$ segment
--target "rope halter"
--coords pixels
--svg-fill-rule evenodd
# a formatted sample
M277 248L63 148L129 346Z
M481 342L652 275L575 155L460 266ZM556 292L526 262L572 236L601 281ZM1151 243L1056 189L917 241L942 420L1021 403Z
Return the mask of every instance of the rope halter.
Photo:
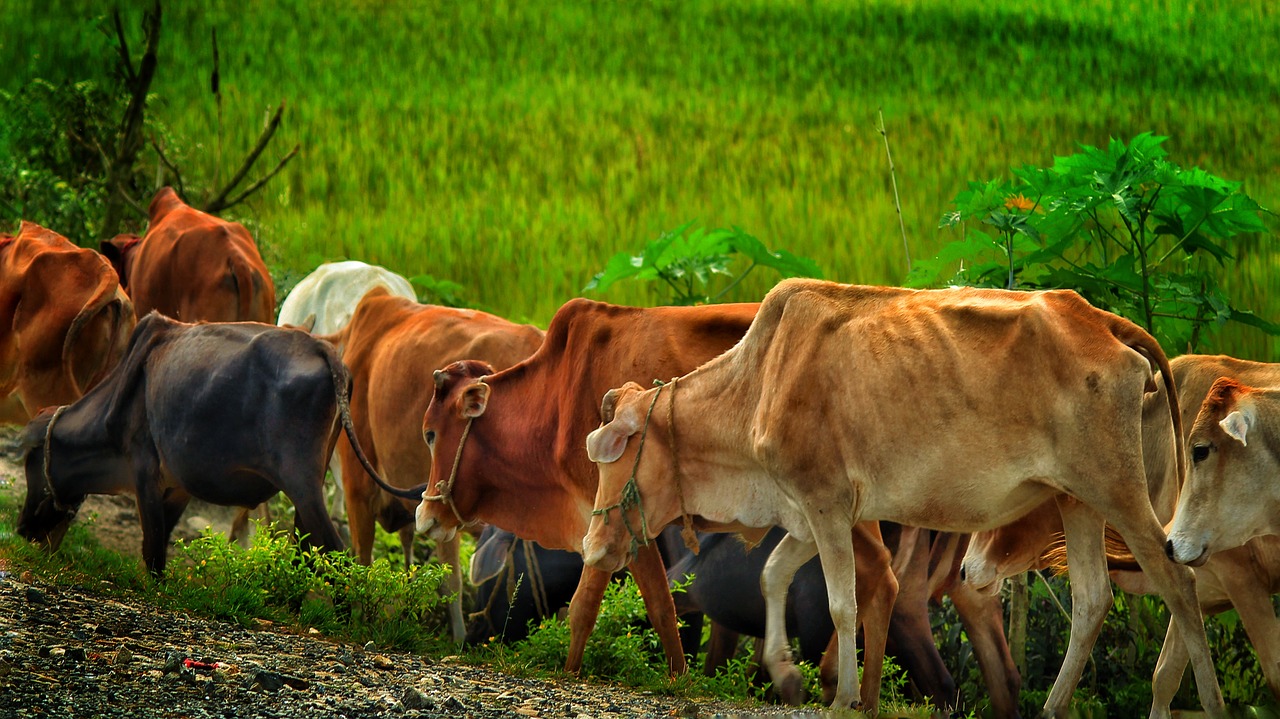
M469 417L458 445L448 479L444 482L437 484L436 495L428 495L424 492L422 500L428 502L442 502L452 511L461 526L465 528L473 527L479 524L479 520L467 520L463 518L452 497L452 491L457 478L464 447L472 427L475 417ZM483 377L477 383L484 384Z
M54 412L47 426L44 439L43 454L43 474L54 509L60 512L69 512L74 513L78 510L78 506L72 507L63 504L58 497L57 492L52 480L51 471L51 442L54 426L69 405L61 405Z

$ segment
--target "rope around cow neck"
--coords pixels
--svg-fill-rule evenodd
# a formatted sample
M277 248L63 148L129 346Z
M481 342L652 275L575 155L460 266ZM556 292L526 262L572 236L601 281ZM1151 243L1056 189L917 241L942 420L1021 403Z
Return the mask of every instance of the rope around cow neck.
M452 497L452 490L457 477L463 450L475 417L469 417L457 449L449 477L446 482L437 485L437 495L423 495L423 501L442 502L451 509L462 527L472 527L480 524L478 520L465 520L460 513Z
M51 477L51 442L53 429L57 421L69 405L61 405L54 412L46 429L43 450L43 473L55 510L61 512L74 511L62 503L59 499Z
M681 531L681 536L687 548L696 556L700 551L700 544L692 524L692 520L687 510L682 487L682 474L678 453L676 448L675 427L675 399L678 377L673 377L669 383L671 388L668 412L668 427L669 447L672 455L673 471L673 478L682 517L683 527Z

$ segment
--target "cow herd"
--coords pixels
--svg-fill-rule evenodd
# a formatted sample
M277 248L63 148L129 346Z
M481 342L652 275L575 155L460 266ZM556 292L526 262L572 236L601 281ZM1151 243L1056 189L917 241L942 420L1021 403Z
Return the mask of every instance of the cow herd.
M303 540L329 551L344 548L323 497L326 467L341 486L353 554L370 562L375 523L401 536L408 564L415 530L430 536L454 568L449 587L459 597L458 532L484 530L470 572L481 591L470 639L519 636L528 622L569 602L569 671L577 671L612 574L630 569L673 674L696 652L701 616L714 622L707 666L722 664L740 632L764 637L761 662L784 701L805 698L788 639L796 636L805 659L820 660L828 702L876 711L884 652L897 656L918 690L943 707L955 702L955 687L932 641L927 604L948 593L964 621L997 716L1016 716L1019 683L1002 631L999 580L1032 568L1069 567L1073 602L1070 643L1043 712L1064 716L1111 603L1111 579L1127 591L1160 594L1173 616L1154 676L1151 717L1165 717L1188 662L1210 715L1225 711L1200 616L1237 608L1270 687L1280 699L1280 630L1270 600L1280 585L1280 365L1193 355L1169 359L1146 331L1065 291L910 290L787 279L757 304L636 308L572 299L556 313L545 332L482 312L418 304L403 277L356 261L323 265L294 288L274 320L275 286L246 229L193 209L167 188L152 200L148 233L104 242L101 255L30 223L0 241L0 420L23 422L27 495L17 530L54 548L88 493L136 495L147 568L163 573L170 533L191 498L247 509L282 491L293 503ZM456 599L450 612L453 637L464 638L463 611ZM675 601L670 586L691 579Z

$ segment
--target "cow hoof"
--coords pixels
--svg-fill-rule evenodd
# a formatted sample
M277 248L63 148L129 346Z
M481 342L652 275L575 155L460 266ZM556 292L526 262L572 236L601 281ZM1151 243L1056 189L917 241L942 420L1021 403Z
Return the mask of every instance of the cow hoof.
M775 684L775 690L778 697L783 703L790 705L802 705L805 701L805 691L803 677L792 665L784 671L783 675Z

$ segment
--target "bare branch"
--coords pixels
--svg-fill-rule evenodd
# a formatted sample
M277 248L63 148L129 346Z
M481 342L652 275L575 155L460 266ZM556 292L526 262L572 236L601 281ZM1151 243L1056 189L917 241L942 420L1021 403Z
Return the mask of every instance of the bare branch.
M121 57L121 65L127 84L131 86L135 81L136 76L129 50L119 10L113 11L113 17L117 40L117 48Z
M227 202L221 209L227 209L240 203L258 190L283 169L286 164L300 151L300 144L294 147L277 165L273 170L256 182L235 198Z
M99 229L99 239L105 239L115 235L122 220L122 205L129 204L123 188L127 185L139 152L143 145L143 128L147 95L158 64L158 49L161 25L161 11L160 0L155 0L152 10L144 15L144 33L146 40L146 48L136 73L129 84L130 98L118 131L119 141L115 153L108 166L106 186L109 192L102 225ZM127 68L126 72L133 73L126 49L122 60Z
M904 252L906 259L908 275L911 270L911 260L910 255L896 179L895 167L892 158L882 110L878 110L878 122L877 131L881 134L884 141L894 195L895 207L898 217L903 240Z
M125 204L137 212L144 220L150 216L148 210L130 196L126 190L122 185L117 185L116 189L119 193L120 197L125 201Z
M254 146L245 158L240 167L224 187L217 192L205 205L204 211L211 214L215 214L231 205L227 199L236 186L242 182L267 146L275 132L279 128L285 107L283 100L280 105L267 123ZM295 147L294 153L290 153L289 158L297 151Z
M178 167L167 158L154 134L152 134L150 138L152 146L163 164L173 176L176 183L179 196L186 198L185 188L181 173Z

